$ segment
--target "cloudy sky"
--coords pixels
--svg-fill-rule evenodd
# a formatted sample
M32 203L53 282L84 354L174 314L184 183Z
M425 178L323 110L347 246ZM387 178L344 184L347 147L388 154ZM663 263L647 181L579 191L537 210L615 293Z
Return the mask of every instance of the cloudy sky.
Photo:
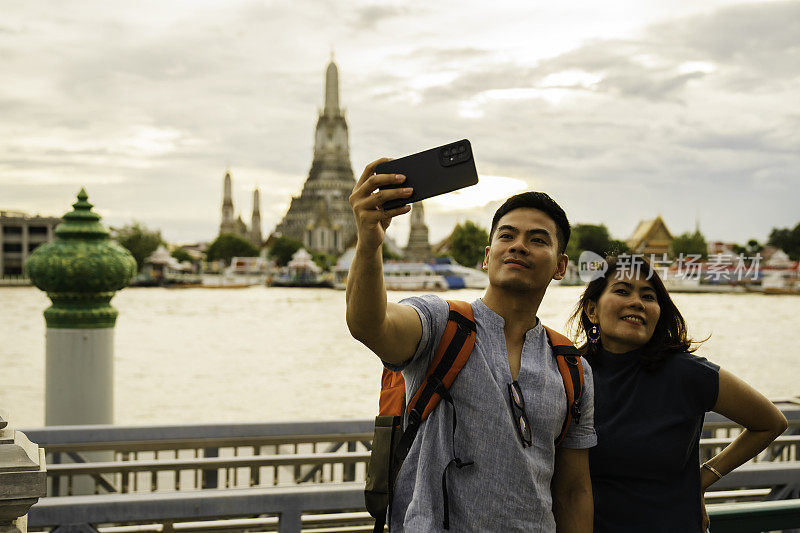
M347 109L353 169L357 176L366 163L383 155L397 157L465 137L471 139L482 184L426 204L432 240L444 237L458 220L473 219L485 225L501 199L524 189L544 190L562 204L573 223L605 223L616 238L628 238L639 220L661 214L674 235L699 226L709 240L765 239L772 227L794 226L800 219L800 1L755 2L662 0L440 2L139 0L135 2L6 0L0 22L0 209L57 216L65 212L82 185L109 226L140 220L173 243L213 239L219 226L222 180L227 165L234 176L234 205L249 223L252 188L261 187L263 231L266 236L285 213L291 196L299 194L311 163L313 131L323 99L324 72L333 47L340 72L342 105ZM407 218L392 225L395 238L402 243L407 239Z

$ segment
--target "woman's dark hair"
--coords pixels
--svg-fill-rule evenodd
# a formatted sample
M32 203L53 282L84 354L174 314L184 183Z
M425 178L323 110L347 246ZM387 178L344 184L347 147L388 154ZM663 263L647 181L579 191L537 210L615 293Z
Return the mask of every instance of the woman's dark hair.
M592 365L602 364L602 347L600 339L595 343L588 342L587 332L594 326L585 312L586 304L590 301L597 303L601 295L616 272L624 268L632 275L638 274L647 278L654 288L660 309L660 315L652 336L642 349L640 355L641 365L650 370L656 370L671 354L685 352L694 352L702 341L694 341L688 337L686 325L684 319L672 300L659 275L642 256L628 256L628 261L622 262L615 256L606 257L608 268L604 275L590 282L581 296L572 315L568 321L568 328L575 333L578 341L584 343L578 348Z

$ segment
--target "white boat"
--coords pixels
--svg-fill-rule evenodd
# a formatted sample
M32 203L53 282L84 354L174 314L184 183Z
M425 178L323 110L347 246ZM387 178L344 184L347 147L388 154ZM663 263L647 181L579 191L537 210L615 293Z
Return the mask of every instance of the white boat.
M261 257L233 257L230 266L226 267L220 274L208 273L203 274L200 287L205 288L241 288L258 285L264 285L268 277L271 266L267 260Z
M435 272L445 277L449 289L458 289L462 288L483 290L487 288L489 283L488 274L480 270L466 267L451 260L447 262L436 263L432 265Z
M449 288L448 283L444 276L436 272L433 265L425 263L397 262L388 262L383 265L384 279L384 283L387 290L411 291L423 290L426 291L443 291Z
M488 275L479 270L466 267L452 261L435 263L388 261L383 264L384 280L386 290L419 291L438 291L464 288L473 289L485 289L488 285ZM345 289L349 270L354 254L354 249L349 249L342 255L333 270L334 278L334 287L338 289Z
M800 277L796 271L788 270L770 270L763 273L761 285L756 291L766 294L800 294Z

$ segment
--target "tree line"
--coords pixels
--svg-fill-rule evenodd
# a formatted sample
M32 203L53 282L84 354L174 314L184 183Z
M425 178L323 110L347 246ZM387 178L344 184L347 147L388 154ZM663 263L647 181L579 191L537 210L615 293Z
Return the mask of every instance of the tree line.
M488 230L471 220L456 225L447 240L448 244L445 254L464 266L479 267L483 260L485 247L489 240ZM602 255L630 253L626 242L612 238L604 224L574 224L566 252L571 259L576 260L584 250ZM149 229L138 221L119 228L111 228L112 238L128 249L136 260L140 272L145 261L160 245L166 245L160 231ZM248 240L233 234L222 234L211 243L206 251L206 261L222 260L229 263L233 257L258 257L261 251ZM792 228L773 228L766 243L782 250L793 260L800 260L800 222ZM707 256L707 241L698 230L675 236L671 244L671 253L676 257L681 254ZM274 238L266 254L280 266L286 265L294 253L303 247L303 242L287 237ZM751 239L743 245L733 245L734 252L752 256L764 249L764 245L755 239ZM335 265L337 257L330 254L309 250L314 261L325 270ZM170 253L179 262L195 262L194 257L182 248L177 248ZM384 245L383 253L384 259L401 259Z

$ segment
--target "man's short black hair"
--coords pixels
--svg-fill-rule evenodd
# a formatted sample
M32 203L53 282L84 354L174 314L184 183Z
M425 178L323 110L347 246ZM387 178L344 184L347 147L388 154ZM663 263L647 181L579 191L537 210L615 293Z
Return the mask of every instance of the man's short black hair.
M569 239L571 231L570 226L565 212L547 193L531 191L512 196L505 201L498 209L495 213L492 222L489 238L490 244L498 222L504 215L513 210L520 208L530 208L540 210L549 216L555 222L558 244L558 251L561 255L565 252Z

